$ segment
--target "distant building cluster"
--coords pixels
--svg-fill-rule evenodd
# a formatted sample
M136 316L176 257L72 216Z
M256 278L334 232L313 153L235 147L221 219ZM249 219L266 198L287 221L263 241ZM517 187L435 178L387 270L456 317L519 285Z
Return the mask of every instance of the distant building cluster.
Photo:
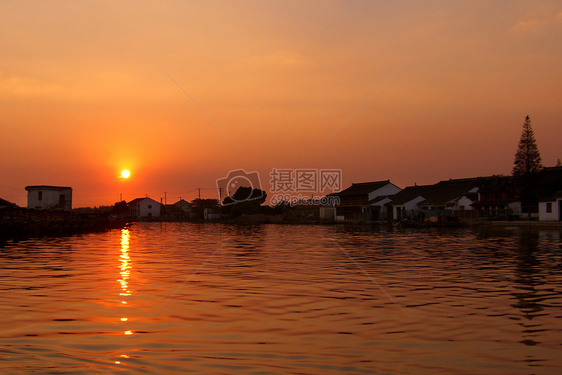
M535 202L531 206L522 204L513 176L494 176L444 180L432 185L413 185L402 189L388 180L360 183L355 183L341 191L326 197L337 197L332 205L312 204L305 202L292 206L293 217L315 218L322 221L349 222L375 222L384 221L391 222L457 219L496 219L513 220L521 218L543 221L562 221L562 166L544 168L536 175ZM173 204L167 205L146 196L122 203L128 215L134 219L145 219L188 220L196 218L207 220L221 219L221 212L218 208L218 200L208 200L213 204L202 204L204 200L199 199L196 207L183 199ZM72 188L63 186L35 185L25 187L28 194L27 208L38 210L72 211ZM17 206L0 198L0 208L7 209Z
M490 176L473 178L444 180L432 185L414 185L401 189L388 180L363 183L355 183L346 189L333 195L340 198L340 203L329 209L325 208L320 211L320 219L332 219L336 221L389 221L438 219L443 217L465 219L487 218L512 219L522 217L523 210L511 176ZM542 169L540 176L537 207L527 207L525 216L542 221L562 221L562 167L551 167Z
M129 212L132 218L137 219L156 219L165 216L170 219L175 220L184 220L191 219L195 216L194 211L190 203L182 199L175 203L170 205L166 205L148 197L134 199L128 203Z

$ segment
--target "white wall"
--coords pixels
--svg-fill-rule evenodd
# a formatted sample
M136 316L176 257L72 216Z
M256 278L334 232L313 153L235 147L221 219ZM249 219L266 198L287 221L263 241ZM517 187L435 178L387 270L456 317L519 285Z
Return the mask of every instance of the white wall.
M516 202L511 203L507 206L512 210L512 214L515 215L521 215L521 203L520 201L516 201Z
M215 220L220 219L221 215L220 212L218 212L213 209L206 207L204 209L204 220Z
M70 211L72 206L72 189L65 189L44 187L42 188L30 188L28 191L28 200L27 207L31 209L44 209L59 208L60 202L60 195L64 196L64 211ZM41 194L41 200L38 199Z
M542 221L558 221L559 217L559 211L558 213L559 205L557 201L552 201L550 202L539 202L539 220ZM552 209L550 213L547 213L547 203L549 203L552 205Z
M392 216L394 220L398 220L396 210L399 206L400 208L404 207L406 213L404 214L407 216L413 213L415 213L419 211L419 207L417 204L422 201L426 199L421 196L419 196L404 204L400 205L393 205L393 212Z
M150 198L146 198L136 203L132 206L134 206L133 211L137 217L160 217L161 211L161 204L158 202Z
M380 206L383 210L387 203L391 202L391 199L387 198L385 198L371 205L374 206Z
M464 206L464 210L473 210L473 207L470 205L474 202L465 196L462 196L456 203L455 210L460 210L460 206Z
M388 183L388 184L370 193L369 192L368 199L369 201L379 196L388 196L396 194L402 190L398 187L391 183Z

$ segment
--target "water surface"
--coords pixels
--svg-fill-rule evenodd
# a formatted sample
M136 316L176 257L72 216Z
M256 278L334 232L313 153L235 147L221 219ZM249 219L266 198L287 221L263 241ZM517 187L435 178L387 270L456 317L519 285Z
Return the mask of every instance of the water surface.
M299 374L547 374L562 373L562 305L561 240L559 231L522 230L518 228L466 230L362 230L323 226L229 226L217 224L139 223L128 229L69 237L33 239L6 242L0 250L0 370L6 373L97 373L182 374L186 373Z

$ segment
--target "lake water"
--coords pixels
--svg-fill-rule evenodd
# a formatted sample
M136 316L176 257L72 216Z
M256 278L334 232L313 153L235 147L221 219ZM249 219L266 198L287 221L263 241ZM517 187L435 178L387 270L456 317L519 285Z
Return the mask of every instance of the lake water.
M325 226L230 226L218 224L138 223L128 229L58 238L31 239L0 244L0 373L89 374L101 373L176 374L192 373L209 374L547 374L562 373L562 245L560 232L524 229L402 230L392 229L364 230Z

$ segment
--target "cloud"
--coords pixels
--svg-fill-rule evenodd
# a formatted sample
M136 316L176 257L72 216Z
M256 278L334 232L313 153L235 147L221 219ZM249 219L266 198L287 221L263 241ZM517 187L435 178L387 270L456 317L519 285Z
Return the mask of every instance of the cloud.
M546 24L546 23L547 22L534 19L530 19L532 20L525 21L521 21L514 25L511 30L518 33L528 33L535 34L541 32L543 28Z
M538 18L532 18L524 21L520 21L511 28L511 31L518 33L525 34L538 34L551 31L553 27L558 27L562 25L562 12L557 12L559 13L546 15Z

